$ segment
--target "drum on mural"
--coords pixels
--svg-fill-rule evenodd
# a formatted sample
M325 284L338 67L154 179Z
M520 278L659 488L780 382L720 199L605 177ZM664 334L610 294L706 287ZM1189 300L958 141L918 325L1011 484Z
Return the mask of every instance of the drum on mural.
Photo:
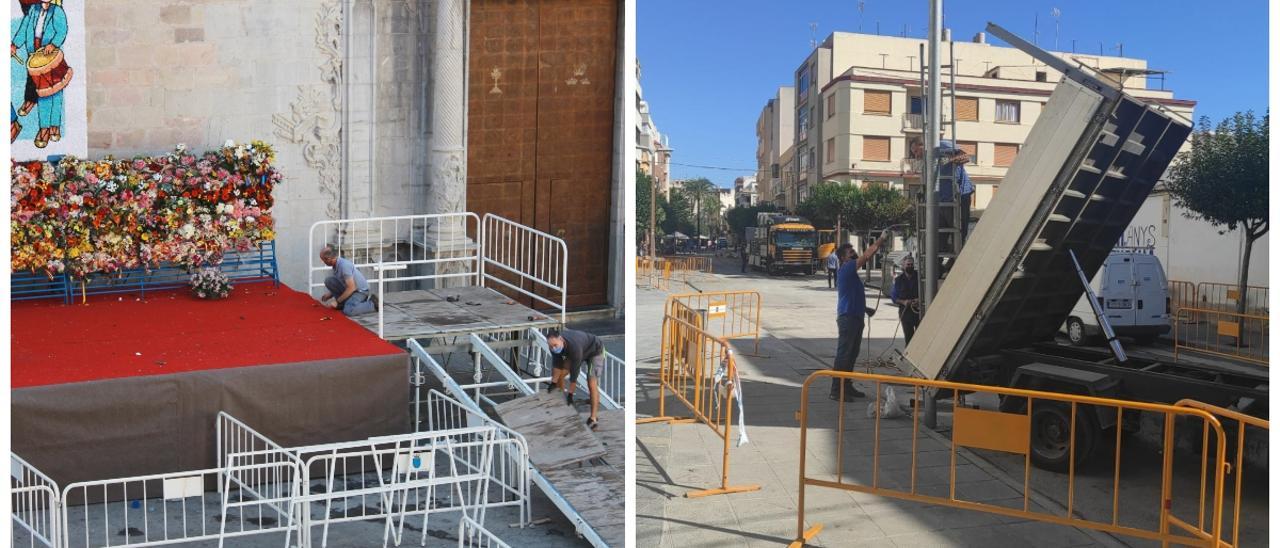
M70 82L72 78L72 70L67 64L61 49L54 48L49 52L38 50L29 56L26 63L28 72L36 87L36 92L39 97L49 97L62 91Z

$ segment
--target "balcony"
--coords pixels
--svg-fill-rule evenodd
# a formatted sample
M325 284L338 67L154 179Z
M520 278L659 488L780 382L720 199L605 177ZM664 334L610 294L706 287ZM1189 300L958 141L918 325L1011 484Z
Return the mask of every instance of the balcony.
M923 159L917 158L903 158L902 157L900 167L902 174L919 175L923 174Z
M918 113L902 113L902 130L905 132L921 132L924 124L923 115Z

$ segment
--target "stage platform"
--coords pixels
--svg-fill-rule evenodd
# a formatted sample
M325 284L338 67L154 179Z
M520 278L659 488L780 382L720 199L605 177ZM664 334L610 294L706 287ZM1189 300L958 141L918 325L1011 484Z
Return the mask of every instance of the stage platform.
M304 293L264 284L245 284L225 300L201 301L184 290L148 292L145 301L131 294L91 296L86 303L65 305L58 301L12 302L12 449L60 483L214 467L215 417L220 410L259 426L265 434L286 445L303 445L407 432L409 359L405 353L334 310L326 308Z
M383 337L387 340L401 340L413 338L428 338L516 331L532 327L539 328L558 326L558 319L521 304L491 288L476 286L459 287L425 290L388 291L383 298ZM353 317L355 322L376 334L378 330L378 313Z

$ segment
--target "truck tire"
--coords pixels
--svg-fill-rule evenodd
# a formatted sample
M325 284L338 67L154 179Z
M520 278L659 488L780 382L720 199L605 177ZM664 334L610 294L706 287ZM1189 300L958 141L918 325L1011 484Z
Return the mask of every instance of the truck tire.
M1071 405L1064 402L1037 400L1032 403L1030 442L1031 460L1034 465L1043 469L1056 472L1065 472L1069 469L1071 450L1069 441L1071 425ZM1077 467L1089 459L1098 445L1101 435L1092 406L1076 405L1075 446L1074 456Z
M1067 336L1073 346L1083 346L1087 344L1089 340L1088 335L1082 320L1073 316L1068 318L1067 323Z

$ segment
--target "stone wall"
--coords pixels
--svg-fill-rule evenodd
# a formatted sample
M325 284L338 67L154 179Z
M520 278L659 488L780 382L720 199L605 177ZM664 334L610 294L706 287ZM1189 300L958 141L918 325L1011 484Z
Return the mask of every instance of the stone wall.
M96 0L86 3L89 155L93 157L161 153L182 142L199 151L228 141L264 140L276 146L278 165L286 180L277 190L278 247L284 281L296 289L305 288L309 226L317 220L370 214L393 215L419 212L425 190L429 22L432 2L425 0L377 0L377 58L369 43L371 11L369 0L356 1L351 42L348 176L344 177L342 122L343 80L342 3L338 0ZM370 130L377 136L376 150L370 150ZM371 94L376 94L376 114L371 115ZM377 162L370 186L370 160Z

